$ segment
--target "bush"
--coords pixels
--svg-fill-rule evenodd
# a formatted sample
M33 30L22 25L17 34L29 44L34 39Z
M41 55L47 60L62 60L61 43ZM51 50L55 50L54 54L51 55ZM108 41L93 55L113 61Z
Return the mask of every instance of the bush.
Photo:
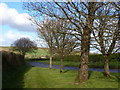
M120 62L120 53L115 53L117 54L112 54L110 57L110 61L115 62Z
M65 56L64 61L71 61L76 62L80 61L80 56L78 55L70 55L66 57ZM55 56L53 59L53 60L58 61L60 60L60 57L59 56Z
M3 71L10 70L10 69L14 69L23 65L24 63L25 65L25 62L23 56L21 54L17 54L12 52L4 51L0 51L1 54L2 52L2 67Z
M104 58L103 58L102 54L93 54L89 55L89 62L96 62L94 63L99 62L104 62ZM80 61L80 55L70 55L66 57L65 56L64 61L71 61L76 62ZM120 62L120 53L115 53L117 54L112 54L109 59L110 62ZM59 56L56 56L52 59L56 61L60 60L60 57Z
M103 62L103 56L100 54L93 54L89 55L89 62Z

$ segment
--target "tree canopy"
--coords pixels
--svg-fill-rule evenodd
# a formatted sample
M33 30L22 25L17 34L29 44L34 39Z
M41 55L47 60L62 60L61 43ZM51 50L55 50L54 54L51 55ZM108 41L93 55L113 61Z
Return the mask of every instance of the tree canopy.
M24 57L27 52L31 52L35 50L36 48L37 50L37 44L29 39L30 38L21 38L17 40L12 44L11 45L13 48L14 49L12 50L19 51Z

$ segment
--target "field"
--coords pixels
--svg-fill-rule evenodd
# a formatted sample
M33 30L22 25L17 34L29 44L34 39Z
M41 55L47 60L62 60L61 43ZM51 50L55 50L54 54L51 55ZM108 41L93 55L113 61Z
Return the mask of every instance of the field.
M64 73L59 73L59 71L58 69L54 69L51 71L47 68L34 67L28 66L25 66L27 65L21 67L14 69L16 70L12 70L5 72L1 73L3 74L2 81L3 88L118 88L120 81L119 73L110 73L115 76L117 77L115 78L105 78L102 73L103 72L89 71L89 79L88 81L78 85L74 85L74 83L77 73L77 71L69 70L64 70ZM31 62L29 61L36 62L40 62L49 63L49 59L41 60L40 57L47 56L49 56L48 49L42 48L42 49L40 48L34 52L26 54L26 62ZM90 55L89 66L90 67L103 68L103 58L100 56L102 55ZM78 67L79 65L79 60L80 56L78 55L71 55L67 57L66 57L64 61L64 66L69 66ZM112 56L109 63L110 63L110 67L115 68L120 67L119 56L119 54L117 54ZM58 57L54 57L53 60L53 64L58 65L60 65L60 58ZM11 48L9 47L4 47L3 50L11 50Z
M35 52L37 53L27 53L26 58L27 60L25 61L40 62L49 63L49 58L45 60L36 60L36 59L40 59L40 57L45 56L49 56L48 49L39 49ZM95 67L93 68L103 68L104 64L103 62L104 62L102 55L98 54L91 54L89 57L89 67L91 68ZM64 66L67 66L78 67L80 62L80 55L75 55L77 54L73 55L69 55L68 57L65 57L64 62ZM119 53L117 54L115 54L110 57L110 61L109 64L111 69L118 69L119 68L120 70L120 56L119 58L120 54ZM53 64L58 65L60 65L60 58L57 56L58 57L54 57L53 60ZM33 59L34 57L35 59Z
M93 71L94 72L89 72L89 80L86 82L78 85L74 85L74 81L77 74L77 72L75 71L70 70L70 71L67 70L63 73L59 73L59 70L57 69L53 69L55 70L51 71L47 68L33 67L24 66L24 67L19 68L15 71L3 73L3 88L34 88L118 88L118 84L120 81L119 79L107 78L103 77L103 74L101 72L97 72ZM118 76L118 74L116 73L111 73L114 75Z
M38 50L33 51L35 52L30 52L26 54L26 58L40 58L38 57L49 55L48 50L47 48L38 48ZM14 51L12 51L12 48L10 47L0 47L0 50L9 51L11 51L17 53L15 52L19 53L20 52Z
M27 53L25 57L26 57L26 61L31 61L40 62L49 63L49 59L45 60L36 60L41 58L39 57L45 56L49 56L49 53L47 48L39 48L38 50L34 50L36 51L34 52ZM104 62L103 59L102 55L96 54L91 54L89 57L89 67L92 68L103 68L104 63L102 62ZM80 56L77 54L78 55L74 54L76 55L71 55L65 58L64 61L64 66L67 66L78 67L80 62ZM116 54L115 54L111 56L109 64L111 69L118 68L120 69L120 53ZM60 58L58 57L54 57L53 60L53 64L58 65L60 65ZM2 47L2 50L12 51L10 47Z
M39 49L34 51L36 52L31 52L26 54L26 58L39 58L43 56L49 56L48 49L44 48L37 48Z

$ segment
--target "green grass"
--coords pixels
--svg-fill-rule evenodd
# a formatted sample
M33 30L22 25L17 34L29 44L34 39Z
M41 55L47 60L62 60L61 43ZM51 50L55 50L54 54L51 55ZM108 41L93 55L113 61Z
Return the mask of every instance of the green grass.
M78 67L79 66L79 62L68 61L64 61L64 66L65 66ZM53 61L53 65L60 65L60 61ZM37 61L35 62L39 62L48 63L49 65L49 60L43 60L41 61Z
M38 50L35 50L35 52L31 52L26 54L26 58L40 58L42 56L49 56L48 49L43 49L39 48Z
M37 50L33 50L36 52L30 52L26 53L26 56L24 57L29 58L38 58L42 56L49 56L49 53L47 48L38 48ZM1 48L2 48L2 50L12 51L12 49L10 48L12 47L0 47ZM20 53L18 51L14 51L12 52L15 52Z
M92 68L103 68L104 64L104 60L101 54L91 54L89 57L89 67ZM64 58L64 66L67 66L78 67L80 62L80 55L70 55ZM120 70L120 63L119 59L120 61L119 56L120 54L118 53L119 54L114 54L111 56L109 61L110 69L115 69L119 68ZM49 57L48 51L43 49L38 49L36 53L30 53L26 55L27 59L32 58L40 58L42 56L47 56L48 55ZM53 64L58 65L60 65L60 57L56 56L58 57L54 57L53 60ZM49 60L44 60L46 61L36 61L39 62L49 63ZM28 61L30 61L29 59Z
M74 81L77 74L77 71L67 70L63 70L66 72L60 74L58 69L54 69L51 73L48 68L32 67L26 66L22 66L24 67L17 68L16 70L4 72L2 74L3 78L1 79L3 80L2 82L3 88L118 88L118 83L120 83L120 79L112 79L103 77L103 75L101 72L97 72L93 71L89 72L89 80L86 82L79 85L74 85ZM78 67L79 65L79 55L75 55L77 56L70 56L66 58L65 57L64 66L69 66ZM41 56L45 56L49 55L47 49L40 49L36 50L36 53L27 53L26 57L27 59L34 58L40 58ZM93 67L103 67L103 62L101 62L95 61L99 59L96 57L92 56L89 64ZM110 62L110 67L115 67L118 65L120 68L120 62L117 62L117 60L113 58L115 60L111 61ZM58 65L60 65L60 61L59 58L54 58L53 63L53 64ZM49 60L40 60L42 61L37 61L40 62L49 63ZM118 73L112 73L113 75L117 75L118 77ZM9 49L9 47L7 47L3 49ZM91 62L93 61L94 58L95 62ZM100 57L98 58L101 60L102 60ZM25 60L28 61L32 61L30 60Z
M51 71L47 68L33 67L23 66L25 67L18 68L17 70L10 72L12 71L4 73L3 74L3 88L118 88L118 84L119 80L117 79L112 79L103 77L103 74L101 72L97 72L93 71L94 72L89 72L89 79L88 81L83 83L79 85L74 85L74 81L77 74L77 71L67 70L69 71L65 70L63 71L67 71L63 73L59 73L59 70L57 69L53 69L53 71ZM117 73L113 73L111 74L118 75L118 73Z

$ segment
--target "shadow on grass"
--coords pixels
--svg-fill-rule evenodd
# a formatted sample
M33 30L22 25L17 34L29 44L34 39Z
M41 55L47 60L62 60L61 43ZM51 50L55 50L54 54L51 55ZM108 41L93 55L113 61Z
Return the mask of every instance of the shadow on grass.
M14 70L10 70L2 73L2 88L23 88L24 86L24 74L28 72L31 68L31 66L23 65L25 66L22 66Z
M114 74L116 73L111 73L115 76L117 83L118 81L118 85L120 89L120 73Z
M31 59L26 59L26 61L33 61L31 62L38 61L46 61L50 59L46 58L29 58Z
M89 80L91 76L93 71L89 71L88 74L88 78Z
M65 73L71 70L66 69L66 71L65 69L63 73Z

